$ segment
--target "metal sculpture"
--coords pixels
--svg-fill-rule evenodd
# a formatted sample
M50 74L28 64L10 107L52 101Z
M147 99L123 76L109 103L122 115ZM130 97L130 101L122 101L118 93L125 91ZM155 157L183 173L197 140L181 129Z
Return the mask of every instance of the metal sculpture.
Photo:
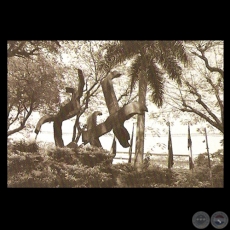
M87 129L91 130L95 130L97 123L97 117L98 115L102 115L103 114L99 111L96 111L94 112L88 117L87 122ZM102 147L101 143L99 139L99 137L95 137L93 132L91 132L90 134L89 132L88 139L90 144L97 147ZM87 142L87 140L82 142L85 142L83 143Z
M88 117L87 122L87 130L82 130L82 139L84 144L90 143L92 145L98 147L102 147L100 142L99 137L113 130L113 132L116 137L121 145L125 148L130 146L129 142L130 138L129 132L127 130L124 126L124 122L129 119L133 116L137 114L142 114L147 111L147 107L136 102L129 103L121 108L119 106L113 86L112 80L122 75L118 71L113 71L101 82L102 90L104 95L105 101L109 111L109 117L101 124L97 125L97 116L103 114L99 111L96 111ZM83 89L85 84L84 77L82 71L78 69L79 82L78 89L66 87L66 92L72 94L71 100L66 104L60 108L59 112L55 115L45 115L39 120L35 129L37 136L40 131L42 125L47 122L54 122L53 126L54 128L54 135L55 145L58 147L64 147L64 143L62 137L62 122L75 116L80 113L80 99L83 94Z
M41 118L38 122L35 129L35 133L38 135L43 124L49 122L53 122L54 134L55 145L58 147L64 147L64 143L62 137L62 122L75 116L79 113L80 113L80 98L81 98L83 94L83 90L85 83L85 82L82 70L78 69L79 82L78 89L70 88L71 87L66 87L66 92L72 94L71 100L66 104L63 106L61 106L59 112L55 115L46 115Z
M103 80L101 84L106 104L108 108L110 116L104 122L100 124L95 126L87 127L87 130L82 132L82 138L84 143L92 142L92 140L99 140L98 138L103 135L113 130L113 132L116 137L121 145L125 148L130 146L129 142L130 138L129 132L127 130L124 126L124 122L129 119L133 116L137 114L142 114L147 111L148 111L146 106L142 105L137 102L133 102L128 104L121 108L119 106L115 93L113 86L112 79L119 77L121 75L118 71L113 71ZM97 111L96 113L97 115L102 112ZM95 145L99 148L100 146ZM95 113L94 114L95 117Z

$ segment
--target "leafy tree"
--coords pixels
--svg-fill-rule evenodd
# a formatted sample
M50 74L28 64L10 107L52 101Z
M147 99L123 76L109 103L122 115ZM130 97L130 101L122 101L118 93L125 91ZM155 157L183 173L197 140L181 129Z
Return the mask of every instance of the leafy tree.
M8 99L7 108L7 136L8 136L20 131L25 128L28 119L34 111L38 111L42 112L48 111L54 113L59 103L59 92L62 74L62 70L58 67L52 62L45 58L45 57L41 55L34 60L26 58L24 59L17 57L12 57L8 59L7 67L8 69L8 77L7 86L8 90L7 95Z
M167 87L166 96L165 110L175 110L174 116L176 117L182 116L180 111L184 112L193 124L200 122L206 122L209 124L209 128L213 128L222 133L224 132L224 116L223 112L224 108L223 99L223 82L224 78L223 61L223 41L195 41L189 43L187 46L191 55L192 64L190 68L186 70L181 78L181 86L171 81L166 82Z
M61 45L59 41L53 40L52 41L46 40L7 40L7 61L8 81L7 85L8 89L7 131L8 136L20 131L28 125L28 120L33 111L45 112L46 110L53 112L59 102L59 94L61 80L60 77L63 71L62 67L58 61L58 56ZM66 42L60 42L64 44Z
M132 61L130 69L131 85L131 89L133 89L139 80L139 103L146 105L146 98L147 88L151 89L152 95L152 101L159 107L163 106L164 84L164 78L166 75L171 79L175 80L179 85L181 84L182 66L178 63L188 63L188 56L185 49L183 41L114 41L113 44L108 44L106 48L106 52L105 56L106 62L104 65L102 63L102 68L113 67L127 60L131 60ZM141 164L143 163L144 145L145 117L145 115L138 115L135 157L135 166L140 169Z
M51 52L57 53L59 48L61 47L60 42L56 40L50 40L52 41L46 40L24 40L20 41L14 40L8 40L7 43L7 58L16 57L28 58L39 55L40 53L49 52L53 53Z

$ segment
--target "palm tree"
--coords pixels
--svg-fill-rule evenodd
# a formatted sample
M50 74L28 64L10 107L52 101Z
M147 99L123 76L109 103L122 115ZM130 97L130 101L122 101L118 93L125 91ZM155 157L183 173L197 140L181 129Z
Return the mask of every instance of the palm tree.
M168 76L169 78L175 80L180 86L181 84L182 64L188 64L189 62L188 56L184 46L184 41L157 41L115 41L106 45L105 47L106 51L105 57L106 63L102 64L104 70L107 67L111 68L128 60L131 60L130 73L131 81L131 93L137 82L139 81L139 103L146 105L146 96L148 85L151 90L151 97L153 102L159 107L163 106L164 84L164 76ZM136 142L134 165L138 170L140 170L144 154L144 141L145 119L145 114L141 115L138 115L137 123Z

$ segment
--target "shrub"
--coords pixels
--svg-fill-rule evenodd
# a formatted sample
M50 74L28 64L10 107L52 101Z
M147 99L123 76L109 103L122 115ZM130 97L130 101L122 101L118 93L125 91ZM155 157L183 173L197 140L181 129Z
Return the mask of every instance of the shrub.
M56 162L61 162L69 164L77 164L79 161L75 153L72 149L66 147L64 148L56 147L52 147L47 149L47 155L53 160L58 161Z
M223 164L224 158L223 154L223 150L221 149L218 150L214 153L211 155L211 158L213 162L213 165L222 164Z
M149 168L150 164L151 166L150 160L151 162L150 156L151 158L151 155L148 151L145 155L145 158L143 160L143 167L142 167L144 170Z
M129 164L121 164L116 166L113 168L117 168L120 172L118 175L117 179L119 187L148 187L158 187L159 184L162 185L170 186L172 183L173 175L171 171L167 169L162 169L153 165L151 168L145 169L143 166L143 170L139 173L134 167Z
M20 151L14 148L11 144L8 149L8 157L7 161L8 171L8 187L49 187L54 188L58 187L69 188L90 188L117 187L126 188L124 187L145 188L194 187L211 187L210 174L210 169L206 166L202 165L207 159L202 156L196 159L196 166L193 171L185 169L173 169L162 168L155 165L149 164L150 159L147 154L143 163L141 172L137 171L132 164L124 163L116 164L112 164L113 157L105 150L101 148L87 147L71 149L66 147L65 148L47 147L44 149L39 147L39 153ZM223 163L221 163L222 153L216 153L216 157L212 157L212 175L213 187L223 187Z
M223 188L224 186L224 169L222 164L218 164L220 165L215 165L212 169L212 175L213 183L213 187L219 187Z
M220 149L215 152L211 154L210 155L210 160L211 166L217 165L219 164L223 164L223 150ZM208 155L206 152L204 153L199 154L197 158L195 158L194 162L195 166L202 167L207 167L209 166L208 161Z
M13 151L8 149L8 158L7 162L8 166L8 187L69 187L73 188L80 187L113 187L116 183L111 173L107 173L102 171L111 164L111 157L105 154L105 151L99 151L95 153L90 149L79 149L77 153L71 149L67 148L47 148L46 150L40 149L40 154L36 154L21 152L17 150ZM87 160L94 158L98 160L88 162ZM82 164L86 161L86 165ZM84 150L87 153L83 153ZM85 157L84 154L88 154Z
M17 141L12 143L12 150L15 151L17 150L21 152L29 152L34 153L38 152L39 148L38 144L34 141L31 141L27 142L23 139L24 140Z
M220 149L215 152L211 154L210 155L211 170L212 176L212 184L211 182L210 171L208 163L208 157L207 153L203 153L198 155L194 162L196 167L195 168L195 176L199 181L204 183L205 181L209 183L209 186L218 187L223 187L224 178L223 177L223 150Z
M96 166L104 162L107 162L107 164L112 164L112 158L108 151L101 148L89 146L90 147L83 148L75 148L74 150L79 160L83 165L88 165L86 166L92 167Z
M67 166L66 168L61 170L61 173L59 173L60 179L61 182L60 187L70 187L75 188L79 187L84 188L95 188L108 187L112 187L114 186L114 182L110 174L105 173L100 171L100 167L94 167L92 168L87 166L79 165L78 166L71 169Z
M37 154L37 155L32 154L30 153L26 153L20 152L16 150L16 151L12 153L13 152L8 151L7 166L7 170L8 176L9 176L25 171L23 172L28 172L35 168L38 164L40 162L43 160L41 156Z
M198 179L196 178L192 172L184 169L176 169L178 170L174 170L174 176L173 187L183 188L192 187L197 187L202 186L202 183L199 183Z
M210 170L207 166L205 167L198 167L194 168L193 173L192 171L184 170L175 170L174 173L175 177L173 186L176 187L197 187L201 188L208 187L223 187L223 166L219 165L212 167L212 178L210 175Z

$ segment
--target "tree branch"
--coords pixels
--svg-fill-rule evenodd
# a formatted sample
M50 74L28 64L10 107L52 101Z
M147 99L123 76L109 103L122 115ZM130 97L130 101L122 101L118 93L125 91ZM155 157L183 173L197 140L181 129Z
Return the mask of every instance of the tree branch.
M214 84L211 79L211 78L206 77L207 82L211 85L215 92L215 95L217 99L221 112L221 120L223 124L223 115L224 117L223 112L224 114L223 110L223 106L224 108L223 102L220 98L219 92L218 89Z
M15 103L8 103L7 112L7 119L8 119L12 108L14 104Z
M96 63L92 50L92 45L90 40L90 55L93 61L94 67L94 71L96 79L96 82L98 80L97 77L97 67Z
M9 136L15 133L20 131L25 128L25 124L28 119L30 116L32 112L32 105L31 105L29 110L27 114L24 118L22 122L21 121L21 125L17 128L14 129L7 132L7 136Z
M212 113L212 112L209 108L201 99L201 97L200 97L196 100L201 106L202 104L202 106L208 113L216 122L217 123L221 125L221 123L219 119L218 119L214 113Z
M18 107L17 113L14 119L10 122L9 123L8 127L9 125L9 127L17 120L19 115L22 111L20 109L20 104Z
M198 57L204 61L207 69L211 72L216 72L220 73L220 74L222 77L223 79L224 75L224 71L222 69L215 67L211 67L209 64L209 62L204 53L205 50L201 49L202 48L197 48L201 53L202 55L197 54L199 53L193 52L191 53Z
M128 89L129 91L128 87L125 92L119 96L120 97L116 100L119 102L123 97L128 96Z
M186 85L191 88L193 89L188 91L192 94L194 94L199 98L195 101L198 103L206 110L211 117L215 120L217 124L222 125L222 123L220 121L207 105L202 101L201 96L198 92L196 88L193 86L187 81L186 80ZM185 102L184 100L183 102L183 106L186 107L188 106Z
M212 120L207 116L199 111L195 109L190 106L187 105L188 108L184 108L180 109L182 112L189 112L194 113L198 115L204 119L208 122L213 126L215 127L223 133L224 132L223 127L223 125L220 125L215 122ZM189 108L191 109L188 109Z

